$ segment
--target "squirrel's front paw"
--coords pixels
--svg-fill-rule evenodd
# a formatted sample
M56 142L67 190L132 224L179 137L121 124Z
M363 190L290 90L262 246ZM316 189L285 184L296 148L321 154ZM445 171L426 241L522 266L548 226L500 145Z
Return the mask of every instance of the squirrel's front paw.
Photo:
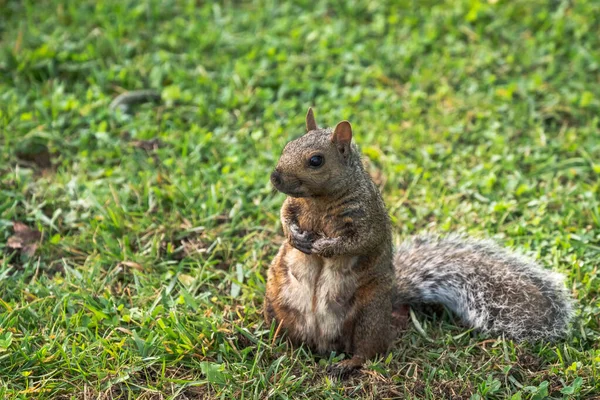
M320 238L315 240L312 247L312 251L313 253L325 258L333 257L334 253L332 244L332 240L327 238Z
M316 233L309 231L302 231L297 224L290 224L289 227L290 234L289 241L292 246L298 250L306 254L313 254L313 246L317 237Z

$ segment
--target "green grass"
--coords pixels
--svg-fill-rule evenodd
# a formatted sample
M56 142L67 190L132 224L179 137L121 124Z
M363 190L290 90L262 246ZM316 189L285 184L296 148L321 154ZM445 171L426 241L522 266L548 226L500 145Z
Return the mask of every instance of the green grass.
M596 1L369 1L284 3L268 1L214 3L197 1L0 1L0 398L295 398L497 398L591 397L600 393L600 278L600 3ZM393 217L396 240L421 231L461 232L491 238L534 255L545 267L565 272L578 308L571 338L555 344L517 344L468 332L445 313L415 313L429 340L411 326L387 356L371 361L363 373L345 382L330 381L323 367L339 354L323 360L273 337L273 328L264 324L260 315L268 265L282 239L277 213L284 196L273 192L267 179L285 142L303 133L303 119L308 105L314 105L318 123L329 126L348 118ZM129 115L109 110L109 102L124 90L153 88L163 93L163 104L144 104ZM153 138L159 146L142 149Z

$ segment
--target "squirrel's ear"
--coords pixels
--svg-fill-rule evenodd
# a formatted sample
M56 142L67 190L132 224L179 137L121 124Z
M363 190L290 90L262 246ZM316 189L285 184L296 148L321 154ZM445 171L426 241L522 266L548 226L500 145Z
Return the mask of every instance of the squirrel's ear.
M315 119L313 111L311 107L309 107L306 117L306 130L307 132L318 129Z
M337 124L331 137L332 143L336 145L341 154L345 157L349 156L350 151L350 147L352 138L352 131L351 124L347 121L342 121Z

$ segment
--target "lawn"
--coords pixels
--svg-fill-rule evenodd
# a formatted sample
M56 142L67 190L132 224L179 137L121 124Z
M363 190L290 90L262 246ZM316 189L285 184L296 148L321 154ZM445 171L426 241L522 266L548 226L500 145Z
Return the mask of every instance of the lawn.
M487 398L494 399L591 398L600 394L600 2L593 0L561 1L397 1L298 2L108 1L0 1L0 398L72 399L321 398ZM392 216L396 243L417 232L461 232L489 238L532 255L547 268L564 272L578 312L570 337L559 343L520 344L468 331L444 310L415 309L414 321L389 354L371 361L362 372L346 381L329 380L324 367L342 355L319 358L274 336L274 327L265 325L261 315L267 267L283 238L278 213L284 196L273 191L268 178L285 143L302 134L307 106L314 106L318 123L329 126L347 118ZM122 110L108 107L124 91L150 88L162 93L162 101Z

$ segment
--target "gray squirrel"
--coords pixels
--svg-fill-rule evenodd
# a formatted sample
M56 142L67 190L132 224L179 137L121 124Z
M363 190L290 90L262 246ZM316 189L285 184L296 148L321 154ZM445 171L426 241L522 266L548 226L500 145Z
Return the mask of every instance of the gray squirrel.
M285 239L269 268L263 315L268 323L275 321L278 331L283 330L294 343L303 343L319 354L334 351L352 354L350 358L330 366L327 371L334 376L345 376L379 353L385 353L398 334L398 327L406 316L407 304L440 303L458 315L465 324L486 333L504 336L519 341L556 340L567 334L572 312L572 300L564 285L561 274L544 269L531 260L502 248L490 241L472 239L457 235L444 237L418 236L406 241L393 252L391 223L379 190L363 166L358 148L352 142L352 129L349 122L343 120L333 129L318 129L313 112L310 108L306 117L306 134L286 145L270 180L277 190L287 195L280 212Z

